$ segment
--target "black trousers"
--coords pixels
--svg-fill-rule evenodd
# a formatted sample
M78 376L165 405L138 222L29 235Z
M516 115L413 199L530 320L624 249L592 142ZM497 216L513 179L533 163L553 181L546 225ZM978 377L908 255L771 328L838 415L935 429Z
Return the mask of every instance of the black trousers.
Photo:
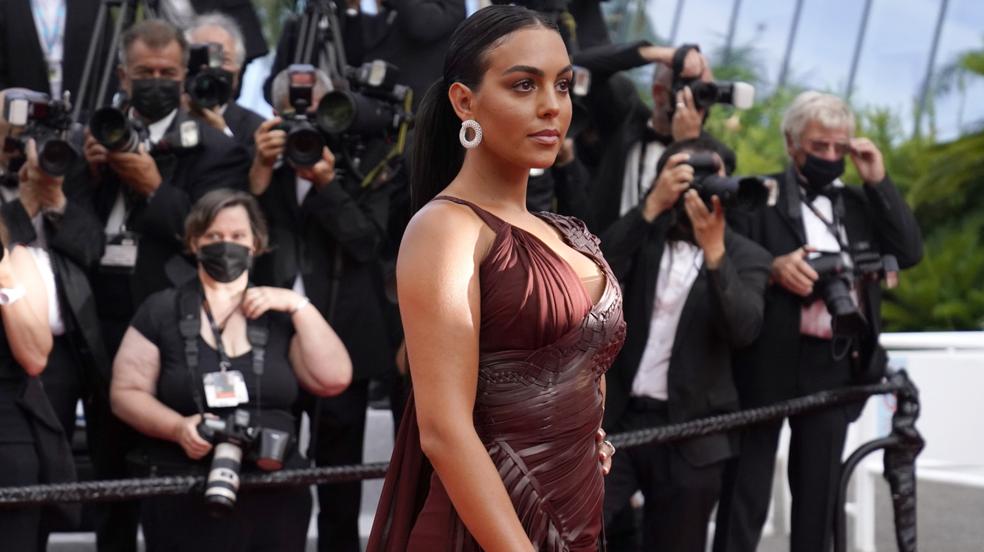
M848 405L788 418L791 431L788 460L788 474L792 503L790 552L826 552L831 549L834 504L839 483L841 460L848 426L858 414L858 405ZM717 517L713 552L753 552L757 549L772 494L773 475L782 420L750 427L741 434L740 456L729 461L725 470L723 491ZM801 394L847 385L850 379L847 360L833 361L828 341L803 338L801 342L800 370Z
M153 497L141 501L140 516L148 552L304 552L312 505L309 487L304 486L240 492L234 510L225 517L214 517L207 512L202 494Z
M317 466L332 466L362 463L369 380L360 380L352 383L348 389L338 396L318 399L315 408L316 414L312 415L312 432L317 431L316 451L309 451L308 457L314 457ZM360 481L346 483L318 486L319 513L318 518L318 552L360 552L359 519L362 486Z
M34 508L6 509L0 510L0 537L3 543L2 549L29 552L44 550L40 526L41 520L41 507ZM0 487L30 485L39 483L39 464L34 443L0 443Z
M613 458L612 470L606 478L604 505L605 524L609 526L635 492L640 489L644 496L643 551L703 552L706 548L708 522L720 491L724 462L717 462L704 466L693 466L671 445L644 445L618 451ZM665 406L630 406L617 425L620 432L665 425L669 422ZM623 552L611 547L613 552Z

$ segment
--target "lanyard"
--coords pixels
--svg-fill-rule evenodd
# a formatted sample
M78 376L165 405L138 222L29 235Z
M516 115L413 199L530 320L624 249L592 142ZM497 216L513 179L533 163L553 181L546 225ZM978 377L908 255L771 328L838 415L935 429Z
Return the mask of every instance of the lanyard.
M837 213L838 208L833 198L828 198L831 202L831 211L833 216L833 220L829 220L814 206L812 202L808 200L805 193L800 188L800 198L807 207L824 225L829 233L833 236L844 253L848 253L849 249L842 236L841 231L841 226L839 223Z
M59 2L54 15L54 20L48 25L50 18L46 16L46 12L50 12L50 10L45 10L42 4L42 0L32 0L32 9L40 31L41 45L44 51L46 57L50 62L54 57L55 51L61 38L64 27L66 12L66 0L55 0Z
M226 352L222 340L222 335L225 325L235 312L236 308L224 319L221 326L215 321L207 299L203 301L203 306L212 332L216 343L216 349L219 355L220 361L220 369L223 373L232 365L231 361Z

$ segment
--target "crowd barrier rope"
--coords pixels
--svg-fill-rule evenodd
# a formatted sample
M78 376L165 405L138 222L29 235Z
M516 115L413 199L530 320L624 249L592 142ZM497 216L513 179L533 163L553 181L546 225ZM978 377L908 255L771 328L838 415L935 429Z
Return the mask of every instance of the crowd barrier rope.
M834 528L836 552L846 552L846 522L844 508L847 487L851 474L863 457L877 450L884 450L884 476L889 484L894 513L897 545L900 552L916 552L916 505L915 460L925 444L914 425L919 413L918 391L903 369L892 373L881 383L834 389L765 406L691 421L612 435L608 437L617 448L666 443L744 428L755 424L864 400L872 395L895 394L896 406L889 435L862 445L843 464ZM93 481L0 488L0 508L21 508L65 502L103 502L202 492L205 482L205 476L166 476L137 479ZM276 487L335 483L380 478L386 474L387 462L289 470L241 475L242 490Z

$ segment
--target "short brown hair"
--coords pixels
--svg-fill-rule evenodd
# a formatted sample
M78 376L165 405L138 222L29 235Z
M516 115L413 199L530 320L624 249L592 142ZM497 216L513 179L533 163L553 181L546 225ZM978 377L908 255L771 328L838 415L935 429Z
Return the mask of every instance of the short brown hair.
M266 222L258 203L250 194L240 191L227 188L221 188L210 192L201 197L192 207L185 221L185 232L184 239L185 245L189 252L194 241L202 237L215 220L221 210L241 205L247 212L254 241L254 257L267 251L268 241L268 230Z
M177 42L181 51L183 65L187 65L189 56L189 46L184 34L168 22L161 19L147 19L135 24L125 31L122 37L118 54L120 65L127 65L129 52L134 43L138 40L155 50L163 49L173 42Z

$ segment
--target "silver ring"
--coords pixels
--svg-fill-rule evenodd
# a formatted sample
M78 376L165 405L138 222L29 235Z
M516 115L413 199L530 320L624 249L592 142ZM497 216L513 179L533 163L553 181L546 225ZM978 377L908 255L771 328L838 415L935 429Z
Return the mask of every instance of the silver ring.
M679 107L686 107L686 104L683 102L677 102L676 106Z
M614 455L616 451L616 447L612 444L612 442L608 440L604 440L603 443L605 445L610 449L610 453L609 456L613 456Z

